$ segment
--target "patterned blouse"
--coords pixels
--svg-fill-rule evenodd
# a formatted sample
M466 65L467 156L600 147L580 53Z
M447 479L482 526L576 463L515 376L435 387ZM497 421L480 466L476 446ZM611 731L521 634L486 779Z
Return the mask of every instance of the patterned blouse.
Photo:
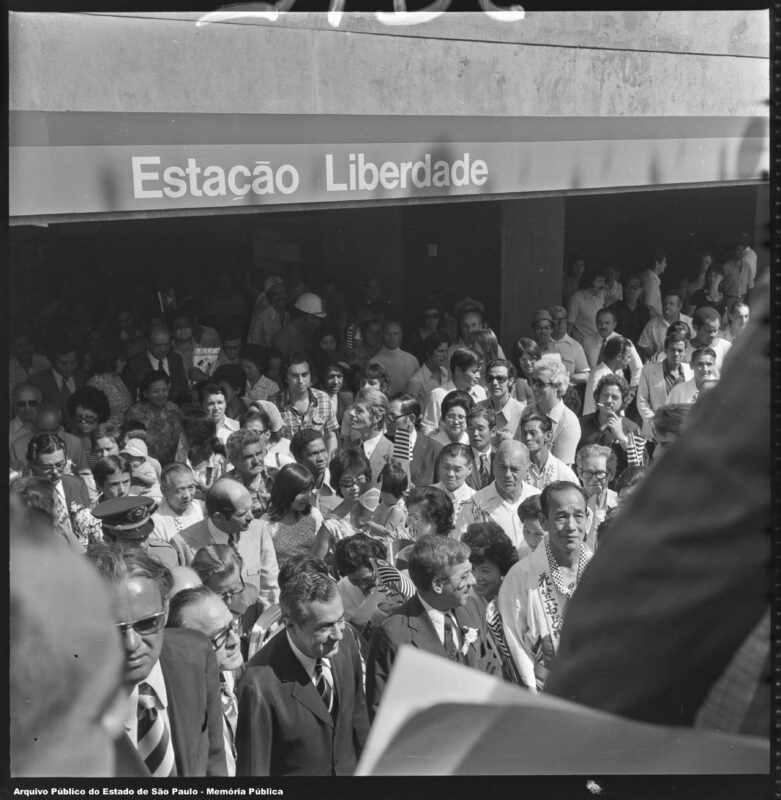
M315 542L317 533L323 523L323 516L318 509L312 508L310 513L301 517L291 525L285 524L278 520L271 520L266 514L260 519L260 523L270 535L274 544L278 563L281 568L284 563L292 557L310 552Z
M125 414L132 404L132 397L129 390L120 376L114 373L95 374L87 381L87 385L95 388L103 392L108 400L110 411L109 421L118 426L122 423Z

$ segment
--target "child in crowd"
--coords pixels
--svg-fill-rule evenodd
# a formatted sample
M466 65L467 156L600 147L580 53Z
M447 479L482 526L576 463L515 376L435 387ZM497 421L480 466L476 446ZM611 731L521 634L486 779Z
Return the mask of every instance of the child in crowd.
M536 494L526 498L520 505L517 512L522 524L524 543L518 549L520 559L526 556L536 549L546 534L543 524L545 520L540 503L540 495Z
M162 500L162 494L159 475L149 457L147 446L143 440L138 438L128 438L120 454L126 458L130 466L131 476L131 494L147 496L157 500Z
M392 460L384 466L381 472L380 502L373 517L374 522L390 531L392 537L400 537L406 529L407 519L407 512L404 497L408 487L409 481L406 470L398 461Z

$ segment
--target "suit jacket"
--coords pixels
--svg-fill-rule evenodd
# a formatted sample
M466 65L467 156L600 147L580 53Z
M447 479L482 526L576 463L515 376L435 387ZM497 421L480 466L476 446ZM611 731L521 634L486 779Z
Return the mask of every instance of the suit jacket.
M168 628L165 632L160 658L168 699L168 712L178 776L226 776L227 772L224 748L222 710L217 662L210 643L204 635L195 631L178 628Z
M431 485L437 481L436 464L442 447L441 443L435 441L418 430L410 465L410 479L413 485L421 487Z
M403 644L408 644L444 658L448 656L417 593L387 617L372 635L367 658L366 690L371 719L375 716L399 646ZM501 675L501 665L495 650L490 644L484 612L477 597L471 596L465 606L456 608L453 613L460 628L473 628L477 630L477 637L460 657L460 663L490 674ZM459 645L464 646L463 634Z
M126 366L121 376L129 390L134 402L143 399L139 397L140 386L144 378L153 368L149 360L147 350L128 358ZM171 381L170 394L170 399L175 402L190 398L189 384L181 355L173 350L167 356Z
M393 443L383 435L379 440L369 459L371 471L371 484L375 485L379 484L381 471L390 460L392 455L393 447Z
M470 474L466 480L466 484L477 491L483 488L493 482L493 469L495 454L494 448L491 448L489 463L489 472L485 479L481 480L479 469L479 463L472 450L472 469Z
M337 706L336 721L332 718L316 688L292 650L285 631L280 631L250 660L239 687L239 711L236 735L237 776L327 775L353 775L368 734L369 724L358 643L351 627L347 626L337 652L331 659Z
M41 391L43 403L50 403L61 409L63 421L66 421L68 417L66 405L68 395L63 394L58 387L52 368L48 368L35 373L29 377L28 382L34 385ZM83 377L77 373L73 378L76 389L83 385Z
M67 504L69 509L73 501L87 508L91 506L87 486L81 478L70 475L63 475L61 479L63 484Z
M651 422L655 410L666 404L668 400L668 394L664 377L663 363L650 362L645 364L642 370L636 397L637 409L643 420L642 434L647 438L652 438ZM691 366L683 362L682 367L684 380L689 381L692 377Z

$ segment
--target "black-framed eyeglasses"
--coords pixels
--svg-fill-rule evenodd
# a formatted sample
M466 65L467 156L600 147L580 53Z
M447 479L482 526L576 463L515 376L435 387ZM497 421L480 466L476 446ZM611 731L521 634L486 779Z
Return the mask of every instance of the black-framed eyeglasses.
M239 636L241 622L239 617L233 617L229 625L228 625L214 636L210 638L210 642L214 650L218 650L226 644L232 632Z
M552 382L543 381L537 378L533 378L530 382L532 387L542 389L546 388L546 387L554 385Z
M159 632L165 625L167 610L163 610L156 614L131 622L124 622L116 623L116 626L124 637L131 628L140 636L149 635Z
M67 459L53 464L43 464L37 463L33 465L35 470L42 473L59 472L64 471L67 466Z
M237 588L220 592L220 596L225 604L229 606L232 599L238 596L245 590L246 586L243 576L239 575L241 586Z

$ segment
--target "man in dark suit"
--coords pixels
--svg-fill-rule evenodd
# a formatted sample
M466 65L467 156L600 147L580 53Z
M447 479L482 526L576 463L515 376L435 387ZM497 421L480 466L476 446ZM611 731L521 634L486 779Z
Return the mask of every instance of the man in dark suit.
M409 557L409 573L418 592L387 617L373 633L368 652L366 690L371 716L375 716L399 646L406 643L489 674L501 675L501 666L495 651L489 644L486 622L479 600L472 591L475 581L472 571L469 547L453 539L430 533L418 539Z
M472 456L472 468L466 480L466 484L477 491L490 484L493 480L493 469L495 452L492 444L496 431L496 418L494 410L487 404L479 403L467 414L467 428Z
M137 750L150 776L155 777L226 775L226 761L223 741L222 714L216 658L209 640L199 632L180 629L165 630L172 578L167 568L138 549L125 552L115 544L95 543L88 550L88 555L98 570L112 585L115 603L115 616L124 648L124 682L130 693L124 735Z
M286 627L272 638L250 661L239 688L239 713L236 740L238 775L266 776L301 775L353 775L368 734L369 723L363 686L361 659L355 634L345 622L343 605L335 582L327 573L324 564L322 570L303 565L283 583L280 604Z
M29 382L40 390L44 403L53 405L60 409L64 419L67 419L67 401L71 394L83 384L83 377L77 373L78 367L78 352L71 342L64 338L53 343L47 354L51 362L52 366L32 374L29 378Z
M147 339L147 351L130 357L122 374L123 379L135 400L141 399L138 395L144 377L151 371L164 371L171 380L170 398L175 402L190 401L190 390L182 357L172 350L170 332L161 326L150 329Z

